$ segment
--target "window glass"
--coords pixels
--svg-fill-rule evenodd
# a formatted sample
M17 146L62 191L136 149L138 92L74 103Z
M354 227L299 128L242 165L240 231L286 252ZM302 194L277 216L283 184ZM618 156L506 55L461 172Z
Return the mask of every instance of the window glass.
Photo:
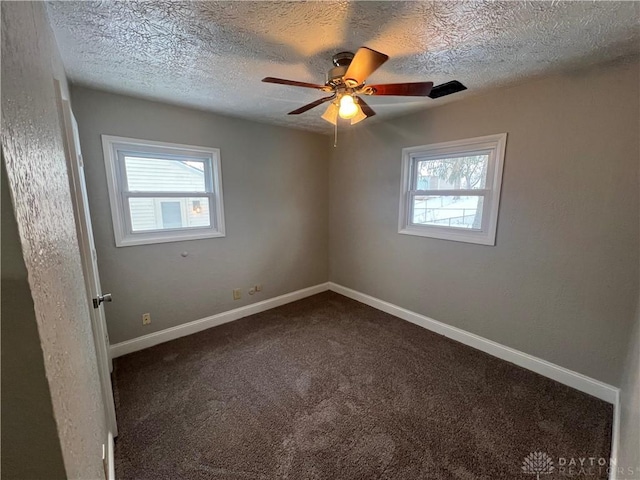
M444 196L415 196L414 198L412 223L417 224L469 229L480 229L482 225L482 208L484 198L479 196L459 196L448 195Z
M488 162L489 158L489 154L482 154L478 155L449 158L422 160L418 158L415 163L416 167L416 190L442 190L473 189L484 189L486 184Z
M168 198L156 197L131 197L129 201L129 208L132 232L151 231L165 229L200 227L211 227L210 216L209 199L205 197Z
M206 192L205 169L203 162L171 160L167 159L148 158L129 156L125 156L124 160L128 187L128 191L139 192Z

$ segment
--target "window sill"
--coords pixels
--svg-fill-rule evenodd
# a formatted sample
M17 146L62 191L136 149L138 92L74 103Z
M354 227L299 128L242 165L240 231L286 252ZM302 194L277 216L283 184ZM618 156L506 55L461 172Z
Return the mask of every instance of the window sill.
M142 234L119 239L116 242L116 247L121 247L145 245L150 244L176 242L188 241L201 239L225 237L225 232L215 231L210 231L204 232L200 231L187 233L183 231L173 233L146 235Z
M452 229L446 229L434 227L406 227L408 228L403 228L398 231L399 234L434 238L438 239L483 245L490 246L495 246L495 236L490 236L487 232L477 231L456 231Z

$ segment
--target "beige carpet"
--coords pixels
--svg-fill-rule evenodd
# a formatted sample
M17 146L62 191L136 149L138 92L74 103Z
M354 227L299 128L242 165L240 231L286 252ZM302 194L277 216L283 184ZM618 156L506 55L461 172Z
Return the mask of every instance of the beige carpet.
M611 405L334 293L329 292L117 359L114 374L119 434L116 444L116 466L118 479L424 479L459 480L536 479L536 475L522 471L523 459L532 452L546 452L555 464L555 471L543 479L568 478L559 472L558 457L609 457L612 413ZM595 470L579 479L606 479L606 473Z

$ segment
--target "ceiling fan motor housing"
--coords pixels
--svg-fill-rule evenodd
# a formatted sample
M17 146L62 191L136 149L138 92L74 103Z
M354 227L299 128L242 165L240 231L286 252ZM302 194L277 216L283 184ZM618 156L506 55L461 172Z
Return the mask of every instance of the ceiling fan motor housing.
M341 52L333 55L332 61L335 66L328 71L327 75L326 84L329 85L343 85L343 78L346 73L349 66L355 55L351 52Z

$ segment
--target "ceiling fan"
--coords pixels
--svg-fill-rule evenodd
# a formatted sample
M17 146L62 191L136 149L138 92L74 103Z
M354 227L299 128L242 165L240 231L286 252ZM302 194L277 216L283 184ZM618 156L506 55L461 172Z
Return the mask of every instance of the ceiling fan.
M366 79L383 64L389 59L387 55L365 47L360 47L355 55L350 52L341 52L334 55L332 61L335 66L328 71L326 83L322 85L270 77L262 78L263 82L315 89L332 94L287 113L291 115L298 115L327 102L331 102L321 118L336 126L338 117L349 120L352 125L374 115L374 111L364 100L361 96L366 95L407 96L427 96L434 99L467 89L463 84L455 80L433 87L433 82L421 82L369 85L365 84Z

